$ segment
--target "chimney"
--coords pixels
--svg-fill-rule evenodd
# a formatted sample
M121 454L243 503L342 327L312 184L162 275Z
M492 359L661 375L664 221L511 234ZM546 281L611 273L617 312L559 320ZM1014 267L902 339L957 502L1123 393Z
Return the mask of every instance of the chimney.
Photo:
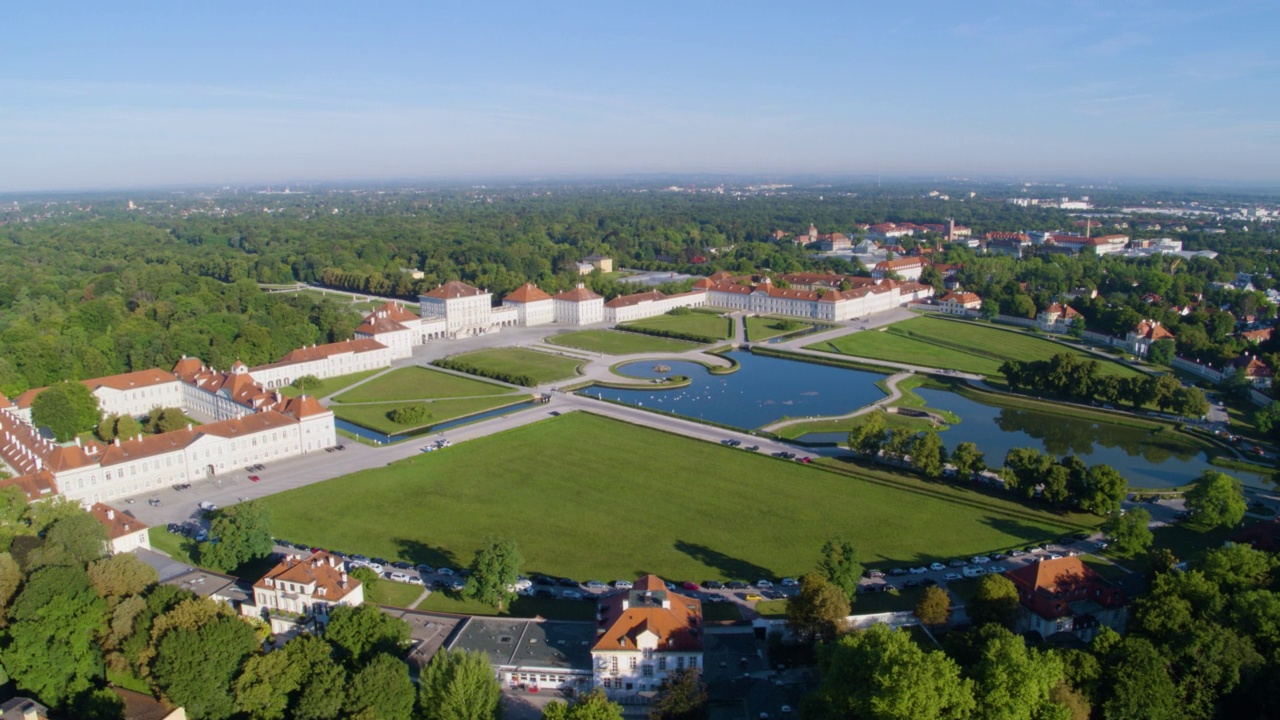
M77 447L81 447L81 440L79 436L76 436L74 440L75 443Z
M107 511L106 516L109 521L113 521L114 519L114 510L109 508Z
M33 702L27 702L21 706L22 720L41 720L41 715L39 706Z
M193 426L191 422L187 423L187 430L190 431L193 429Z
M120 447L120 439L118 435L114 440L114 444L116 447Z

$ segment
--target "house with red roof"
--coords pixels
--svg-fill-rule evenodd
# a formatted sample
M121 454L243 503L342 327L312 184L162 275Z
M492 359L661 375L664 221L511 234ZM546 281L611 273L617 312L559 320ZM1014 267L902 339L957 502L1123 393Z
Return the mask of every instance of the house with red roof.
M929 266L930 262L927 258L920 256L905 256L883 261L876 264L872 270L872 278L881 279L893 276L906 281L915 281L919 279L925 267Z
M388 301L366 316L363 323L355 329L355 338L374 340L389 348L394 359L410 357L413 347L426 344L430 340L445 338L448 324L439 318L426 318L405 308L400 302Z
M1151 345L1162 339L1175 339L1175 335L1157 321L1147 319L1142 321L1126 335L1125 343L1128 350L1138 356L1145 357L1149 353Z
M330 610L337 605L359 606L363 603L364 594L361 582L349 576L345 560L323 551L304 557L299 554L290 554L254 584L252 602L241 605L242 614L253 617L261 617L270 621L272 634L288 637L304 629L322 627L327 624Z
M99 400L99 407L105 415L128 415L132 417L146 416L156 408L181 406L182 396L181 382L174 374L157 369L150 369L79 381ZM35 398L47 388L42 387L28 390L15 397L12 403L26 419L30 420L30 410Z
M369 337L359 338L321 345L315 344L290 351L275 362L253 367L249 371L254 380L266 388L277 388L289 386L300 377L311 376L322 379L389 367L397 355L387 346Z
M1036 322L1043 331L1067 334L1076 319L1082 317L1078 311L1066 304L1055 302L1037 315Z
M1060 633L1069 633L1086 642L1090 641L1104 625L1122 633L1125 625L1127 598L1120 588L1084 564L1079 557L1072 556L1056 559L1044 559L1003 573L1018 590L1020 608L1017 627L1018 632L1038 632L1044 639Z
M120 512L102 503L94 503L88 510L103 526L108 536L107 549L111 555L142 549L150 549L148 526L128 513Z
M445 324L445 337L450 338L466 337L496 332L504 327L515 327L518 323L518 311L511 307L494 308L492 294L461 281L451 280L419 296L419 308L422 317L443 320Z
M555 303L552 296L541 290L532 283L526 283L503 298L503 306L516 309L517 315L517 324L523 326L533 326L551 323L555 321Z
M575 288L553 296L555 317L555 322L573 325L585 325L604 322L604 302L603 297L590 290L582 283L578 283Z
M591 650L594 684L611 696L629 696L654 693L669 673L687 669L702 671L704 655L704 626L700 600L672 591L657 575L648 575L639 579L632 588L602 597L598 603L600 630Z
M977 294L970 292L959 292L953 291L947 293L938 299L939 310L946 313L964 316L972 315L981 309L982 300Z
M1254 386L1264 388L1271 386L1274 374L1272 369L1257 356L1247 352L1230 362L1231 371L1227 375L1237 372L1243 372L1245 376Z

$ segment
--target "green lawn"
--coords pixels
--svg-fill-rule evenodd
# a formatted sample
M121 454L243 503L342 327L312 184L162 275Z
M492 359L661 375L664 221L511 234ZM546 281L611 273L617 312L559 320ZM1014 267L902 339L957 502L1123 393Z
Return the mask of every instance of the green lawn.
M733 336L732 320L713 313L694 311L684 315L673 315L665 314L627 323L621 327L636 327L681 332L714 338L727 339Z
M672 352L678 353L702 347L700 344L674 339L610 330L585 330L558 335L547 339L548 343L612 355L623 355L639 353Z
M804 331L813 327L812 323L801 322L795 319L764 316L747 316L745 320L745 330L746 340L752 342L760 342L784 334ZM795 327L784 329L774 327L780 323L794 323Z
M370 370L361 372L324 379L314 386L306 389L306 394L319 398L323 398L336 393L360 381L376 374L382 370ZM300 395L304 392L293 386L286 386L278 389L281 394L291 397L295 397Z
M148 528L149 541L152 548L182 562L193 563L193 558L195 547L194 541L182 535L170 533L162 525Z
M265 498L281 536L326 547L432 564L460 564L471 557L486 534L509 536L518 541L527 571L574 577L632 577L651 571L672 579L709 578L749 580L800 574L810 569L823 542L838 531L854 542L865 562L902 564L955 557L1047 539L1061 533L1064 526L1052 516L971 491L870 470L866 481L847 468L827 471L676 436L584 413L572 413L432 453Z
M455 359L470 363L480 368L506 373L531 375L537 384L547 383L574 377L577 373L577 368L585 361L521 348L495 348L452 356Z
M338 396L335 400L342 403L381 402L406 400L469 397L504 394L512 392L511 387L418 366L396 369Z
M534 617L538 616L554 620L595 620L596 603L585 600L565 600L557 598L528 597L519 596L500 614L504 616L521 617ZM413 609L448 613L495 616L499 614L495 608L452 592L434 591Z
M407 402L343 405L335 405L331 407L336 417L376 431L391 435L422 427L434 425L450 420L526 400L528 395L515 394L509 395L424 402ZM431 410L428 418L422 423L404 424L393 422L387 414L399 407L425 405Z
M1047 359L1064 352L1083 358L1099 360L1102 374L1125 376L1137 374L1132 368L1022 332L929 317L918 317L891 325L879 331L863 331L808 347L815 350L990 375L998 375L1000 365L1006 360L1034 361Z
M849 432L867 421L868 415L864 414L856 417L838 420L808 422L785 426L777 430L778 436L784 439L794 439L809 433ZM900 427L915 432L923 431L932 428L941 431L947 429L946 424L935 428L929 418L918 418L892 413L882 413L886 422L886 428L891 430Z
M366 588L366 600L377 604L397 607L410 608L425 589L421 586L407 583L394 582L386 579L379 579L371 590Z

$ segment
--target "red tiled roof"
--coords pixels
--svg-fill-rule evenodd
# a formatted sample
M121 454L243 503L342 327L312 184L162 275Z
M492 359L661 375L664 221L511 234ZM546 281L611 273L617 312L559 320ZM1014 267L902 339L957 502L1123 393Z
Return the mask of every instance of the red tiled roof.
M405 330L406 328L402 323L389 317L381 316L370 316L366 321L356 328L354 332L358 336L374 336L380 334Z
M532 283L525 283L503 299L503 302L526 303L548 300L552 299L551 296L538 288Z
M584 286L580 284L578 287L558 294L554 296L555 300L574 302L583 302L598 299L602 299L602 297Z
M1134 332L1139 338L1148 339L1154 341L1166 338L1170 339L1174 339L1175 335L1162 326L1159 322L1155 322L1148 320L1144 320L1136 326Z
M439 299L453 299L465 297L472 297L485 294L483 291L468 284L456 280L452 280L427 293L423 296Z
M649 632L656 636L658 651L699 651L703 648L701 602L697 599L667 591L664 581L650 574L640 579L631 590L603 597L599 602L603 631L596 640L592 650L605 651L634 651L638 649L637 639L642 633ZM667 601L670 607L662 607L662 601Z
M360 338L339 342L300 348L294 350L288 353L275 362L261 367L268 367L319 360L345 353L353 353L372 352L385 349L386 346L371 338Z
M34 501L55 496L58 491L53 473L47 470L41 470L37 472L0 480L0 488L17 487L24 493L29 501Z
M605 307L614 308L628 307L647 302L653 302L665 299L667 296L660 292L655 290L628 295L619 296L605 303Z
M177 382L178 378L173 374L156 369L150 369L116 375L78 381L92 391L96 390L100 387L105 387L121 391L164 384L171 382ZM25 409L30 407L35 398L48 387L41 387L28 390L19 395L14 401L17 406Z
M326 552L318 552L305 559L298 559L292 556L281 562L255 583L253 587L274 591L276 583L283 581L303 585L315 585L316 590L312 597L320 597L319 589L324 588L323 600L337 602L360 586L360 582L346 574L343 560ZM267 580L273 581L269 586Z
M113 540L149 528L146 524L128 514L116 510L102 503L94 503L89 510L99 522L106 528L109 539Z
M930 263L926 258L913 256L911 257L902 257L879 262L873 267L877 270L890 271L926 266Z
M1125 604L1124 594L1083 563L1076 557L1066 557L1054 560L1044 560L1004 572L1018 590L1021 603L1029 609L1045 618L1063 617L1071 614L1069 603L1081 600L1089 600L1105 607L1116 607Z

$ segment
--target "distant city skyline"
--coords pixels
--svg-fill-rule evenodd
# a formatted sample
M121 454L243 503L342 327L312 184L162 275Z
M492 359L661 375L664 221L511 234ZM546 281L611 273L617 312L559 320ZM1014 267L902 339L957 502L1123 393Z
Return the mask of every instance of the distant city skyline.
M428 178L656 174L959 176L1129 178L1265 183L1280 182L1280 56L1274 47L1280 7L1268 2L1079 2L1048 6L987 2L851 7L854 3L649 3L611 7L585 3L466 5L281 3L259 4L24 3L6 10L6 40L0 54L0 192Z

